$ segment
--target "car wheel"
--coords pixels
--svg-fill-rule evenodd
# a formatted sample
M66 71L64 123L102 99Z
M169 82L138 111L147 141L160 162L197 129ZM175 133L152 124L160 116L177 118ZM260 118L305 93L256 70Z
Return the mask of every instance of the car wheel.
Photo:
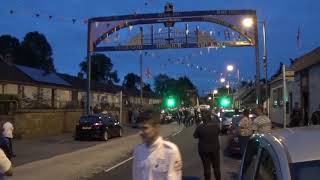
M107 131L107 129L103 134L102 139L103 141L107 141L109 139L109 135Z
M117 136L122 137L123 136L122 131L121 127L120 129L119 127L119 135Z

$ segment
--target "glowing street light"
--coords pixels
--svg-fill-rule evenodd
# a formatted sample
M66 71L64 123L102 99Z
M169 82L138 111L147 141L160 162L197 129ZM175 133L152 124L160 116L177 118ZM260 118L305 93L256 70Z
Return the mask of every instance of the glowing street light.
M253 26L254 22L252 18L247 18L243 19L242 23L244 27L249 28Z
M208 97L208 100L212 100L212 97Z
M228 88L229 90L230 86L229 83L228 85L227 83L226 88Z
M225 81L225 78L221 78L220 81L222 83L226 82Z
M227 71L229 71L230 72L234 70L234 69L233 65L228 65L227 67Z
M218 93L218 90L214 90L213 93L216 94Z

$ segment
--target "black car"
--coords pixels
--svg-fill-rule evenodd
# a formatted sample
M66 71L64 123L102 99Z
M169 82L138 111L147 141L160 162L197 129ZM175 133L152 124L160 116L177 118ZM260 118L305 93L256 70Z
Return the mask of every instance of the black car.
M85 137L90 138L97 138L101 139L105 141L112 137L121 137L122 135L122 128L120 125L119 121L112 116L110 115L102 115L98 114L100 115L94 115L82 116L79 121L79 122L76 126L75 136L75 140L80 140L80 139Z

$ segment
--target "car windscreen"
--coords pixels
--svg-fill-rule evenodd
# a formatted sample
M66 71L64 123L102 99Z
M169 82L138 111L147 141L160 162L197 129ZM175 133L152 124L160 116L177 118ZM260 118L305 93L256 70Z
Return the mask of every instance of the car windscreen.
M292 180L313 180L317 177L320 177L320 160L314 160L316 161L311 161L303 162L293 163L290 165L291 171L291 176Z

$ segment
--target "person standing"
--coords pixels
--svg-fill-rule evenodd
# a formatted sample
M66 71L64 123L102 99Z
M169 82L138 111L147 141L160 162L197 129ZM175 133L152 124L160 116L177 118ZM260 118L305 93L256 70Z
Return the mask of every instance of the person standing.
M216 180L221 180L220 161L220 154L219 133L220 131L218 122L212 120L210 111L206 110L203 110L201 114L202 119L203 123L198 126L197 127L195 131L193 137L199 139L198 144L198 152L200 157L202 161L204 173L205 180L210 180L211 176L211 167L212 167L214 171L214 175Z
M13 145L12 141L13 137L13 132L14 128L11 122L8 121L4 123L2 129L3 127L3 136L8 139L9 145L9 149L11 156L11 157L15 157L15 154L13 152Z
M302 112L299 106L299 103L297 102L295 102L295 105L292 111L291 118L290 127L296 127L300 125L300 122L302 118Z
M136 146L134 150L133 158L133 169L132 167L133 175L133 180L182 180L182 162L180 153L178 147L174 143L164 140L159 134L159 128L160 124L159 121L153 119L147 118L147 120L143 122L141 128L140 135L142 139L143 143Z
M10 160L11 156L12 156L10 152L8 139L3 135L3 127L0 132L2 131L2 133L0 136L0 180L4 180L5 178L3 177L8 176L12 176L12 165Z
M239 132L240 150L242 155L243 155L248 142L249 142L250 136L251 136L253 132L252 127L252 121L249 117L249 110L247 109L246 108L243 112L243 116L239 123Z
M271 120L263 113L263 107L258 106L255 110L258 117L254 119L253 123L252 128L255 134L256 133L267 133L271 132L272 126Z
M320 125L320 105L319 103L318 109L314 112L312 113L311 120L313 125Z

